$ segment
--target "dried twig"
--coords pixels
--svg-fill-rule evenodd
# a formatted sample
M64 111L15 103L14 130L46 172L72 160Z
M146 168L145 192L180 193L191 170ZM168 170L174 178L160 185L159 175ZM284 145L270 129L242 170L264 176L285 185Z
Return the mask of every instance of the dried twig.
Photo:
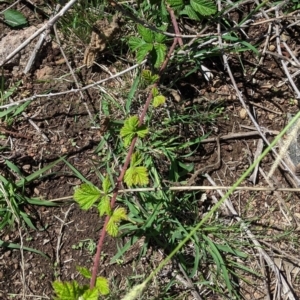
M283 59L280 59L281 61L282 66L287 77L289 81L289 82L297 96L296 95L297 99L300 99L300 92L294 81L291 76L287 68L287 67L283 61ZM277 50L278 54L282 56L280 36L279 29L279 25L277 24L275 25L276 37L276 42ZM278 5L276 11L275 9L276 17L280 16L279 15L279 10Z
M61 225L60 230L58 234L56 250L56 265L58 269L60 266L60 251L63 244L62 241L63 233L63 229L66 224L66 222L68 215L73 207L73 204L72 204L65 213L64 216L64 220L62 220L58 218L57 219L61 221ZM60 277L60 273L59 271L58 277Z
M261 155L263 148L263 141L264 140L260 139L259 138L256 150L254 154L254 160L255 160ZM257 176L259 165L260 164L257 164L252 174L248 179L250 181L255 185L257 181Z
M2 61L0 61L0 67L2 66L8 61L12 58L24 48L34 39L41 34L41 33L50 28L67 12L77 0L70 0L62 9L43 26L38 30L31 36L26 40L18 47L13 51Z
M9 107L19 105L30 100L34 100L38 98L47 98L69 94L73 93L77 93L81 91L83 91L98 85L102 83L116 78L142 65L147 61L145 60L140 63L141 64L136 64L114 75L91 84L78 89L73 89L66 91L56 93L42 94L34 95L30 97L22 99L23 100L16 101L13 103L8 104L0 106L0 109L8 108Z

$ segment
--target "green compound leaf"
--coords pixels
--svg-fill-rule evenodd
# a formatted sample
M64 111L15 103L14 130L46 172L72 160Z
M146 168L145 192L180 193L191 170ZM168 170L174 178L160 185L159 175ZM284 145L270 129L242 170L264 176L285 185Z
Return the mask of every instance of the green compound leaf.
M88 289L83 293L82 298L78 298L80 299L87 300L98 300L99 294L99 292L97 288L95 287L92 289Z
M121 220L127 220L127 214L126 209L122 207L119 207L115 209L111 217L116 224L120 223Z
M139 33L142 37L145 42L149 43L153 43L154 41L154 36L152 32L149 28L147 28L141 25L138 25L137 28Z
M144 44L146 43L140 38L138 37L130 37L128 41L128 44L130 48L132 51L136 51L139 48Z
M101 197L101 199L98 205L98 209L100 216L107 215L111 215L111 211L110 200L109 196L106 195L106 196Z
M104 194L108 194L111 187L111 183L108 176L106 176L102 183L102 187Z
M148 175L146 167L141 166L137 167L133 166L129 168L128 168L125 174L124 179L125 183L129 186L136 185L146 185L150 182L149 181Z
M4 12L3 11L4 18L4 22L10 26L13 27L18 27L27 25L27 21L24 15L20 12L16 10L12 9L9 9Z
M159 33L155 33L155 41L158 43L164 43L166 40L166 36L163 34Z
M155 108L165 103L166 99L163 95L159 95L155 97L154 97L153 101L153 105Z
M116 237L118 235L119 227L121 220L127 220L127 213L125 209L126 208L116 208L113 212L113 213L107 225L107 231L112 237Z
M109 284L107 279L103 277L99 276L96 280L96 284L95 285L101 295L108 295L110 291L109 288Z
M165 59L165 57L167 52L167 48L165 44L155 44L154 47L156 56L155 67L157 68L162 64Z
M81 293L81 290L77 282L76 281L68 282L62 283L64 282L54 281L52 284L53 287L57 296L59 296L54 298L56 300L71 300L78 299Z
M110 217L110 220L108 221L106 229L108 234L113 237L116 237L118 234L118 228L117 223L116 225Z
M91 277L91 273L88 269L84 267L76 266L76 270L84 277L88 279L92 278Z
M152 89L152 93L153 97L155 97L159 95L158 89L155 87L153 88Z
M133 153L131 158L130 165L131 166L139 166L142 162L143 158L139 152L134 152L136 153Z
M190 19L194 20L199 21L200 19L198 15L195 11L190 5L186 5L182 11L180 11L180 15L187 15Z
M169 0L167 1L174 10L177 10L182 8L184 4L183 0Z
M74 198L75 200L80 206L83 210L87 210L100 198L101 194L101 193L98 188L90 184L85 183L75 189Z
M139 126L141 127L138 126L139 122L139 120L137 116L132 116L125 120L124 125L121 129L120 133L124 140L124 143L126 147L130 144L133 138L136 134L141 138L145 137L145 136L148 132L148 130L145 125Z
M137 116L132 116L125 120L124 125L121 129L120 133L122 138L124 138L124 142L125 146L128 146L133 138L135 136L139 121Z
M146 56L151 50L152 52L153 46L153 44L146 43L142 45L141 45L138 50L137 53L137 62L140 63L141 63Z
M212 15L216 13L217 9L215 5L212 1L208 0L191 0L190 3L193 9L197 12L203 16L208 16Z
M149 70L143 70L142 73L142 77L145 82L146 85L150 85L153 84L159 80L159 76L156 74L152 75L151 71Z

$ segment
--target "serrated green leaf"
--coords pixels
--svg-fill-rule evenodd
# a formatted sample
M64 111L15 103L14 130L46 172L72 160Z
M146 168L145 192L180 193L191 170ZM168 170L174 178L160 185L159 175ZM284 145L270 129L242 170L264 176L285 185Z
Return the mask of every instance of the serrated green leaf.
M157 68L162 64L165 59L166 54L167 50L167 49L166 45L162 44L155 44L154 47L156 55L155 67Z
M151 82L151 80L152 74L150 70L142 70L142 76L143 80L147 82L147 83Z
M146 56L153 48L153 44L150 44L146 43L142 45L141 46L137 51L137 62L139 63L143 61L143 60Z
M138 37L130 37L128 41L128 44L131 50L134 51L135 51L144 44L146 43L140 38Z
M111 187L111 183L108 174L104 179L102 183L102 188L104 193L107 194L108 194Z
M101 201L100 199L98 206L98 209L100 216L106 215L110 215L111 213L110 199L108 195L101 197Z
M191 0L190 2L191 6L195 11L204 16L209 16L215 14L217 10L216 6L212 1L208 0Z
M106 230L109 235L113 237L116 237L118 234L118 225L114 223L113 219L110 218L110 219L107 225Z
M147 135L149 131L147 127L145 126L147 125L143 125L139 127L137 131L137 134L139 138L143 138Z
M53 288L55 292L58 297L54 298L56 300L71 300L78 299L80 295L80 288L77 282L76 281L68 282L64 282L54 281L52 284Z
M4 22L10 26L12 27L16 27L23 26L27 24L27 21L24 15L20 12L16 10L12 9L9 9L3 12L4 18Z
M90 184L85 183L81 185L82 186L76 188L75 191L74 196L73 196L75 201L79 204L82 209L85 210L89 209L100 197L101 193L98 188Z
M124 141L124 146L127 147L129 146L134 136L134 134L130 134L132 135L129 135L125 137L124 136L123 143Z
M151 30L150 29L145 27L141 25L138 25L137 28L139 33L142 37L145 42L148 43L153 43L154 40L154 36Z
M135 135L136 134L136 130L138 126L139 120L137 116L132 116L125 120L124 124L120 131L120 134L124 141L125 146L128 146Z
M116 224L120 223L121 220L125 220L129 219L127 217L127 213L126 209L122 207L120 207L116 208L113 212L113 213L111 217Z
M76 266L76 270L84 277L90 279L91 277L91 273L88 269L84 267Z
M83 293L82 298L85 300L98 300L99 293L97 288L95 287L92 289L88 289Z
M190 19L194 20L199 21L200 19L198 15L195 11L190 5L186 5L183 10L178 14L183 15L187 15Z
M128 168L125 174L124 179L125 183L129 186L136 185L146 185L150 182L149 181L147 170L145 167L141 166L137 167L132 167Z
M182 8L184 4L183 0L169 0L167 1L174 10L177 10L182 9Z
M161 1L160 10L160 12L162 19L163 22L168 22L168 18L167 17L169 16L165 3L165 1Z
M122 137L127 136L129 134L136 133L137 127L138 129L139 120L137 116L132 116L128 118L124 121L124 126L122 127L120 132L121 136Z
M166 36L164 34L160 33L155 33L154 38L155 38L155 42L160 43L164 43L166 40Z
M139 121L138 117L136 116L132 116L125 120L124 125L121 129L120 133L122 138L124 138L124 142L125 146L128 146L132 139L135 135L136 134L141 138L143 138L148 132L148 130L145 125L138 127Z
M143 70L142 73L142 77L146 84L149 85L153 84L159 80L159 75L155 74L153 76L150 70Z
M141 295L143 291L146 287L147 285L147 281L145 280L144 279L143 283L137 285L132 288L121 300L131 300L136 299Z
M100 276L96 278L96 282L95 285L101 295L108 295L110 291L109 288L109 284L107 279L103 277Z
M159 95L155 97L154 97L153 101L153 105L155 108L165 103L166 99L163 95Z
M152 89L152 93L153 97L155 97L159 95L158 89L155 87L153 88Z
M120 225L121 220L127 220L127 213L125 209L126 208L116 208L113 212L111 217L107 225L107 231L111 236L116 237L118 233L119 223Z
M143 158L139 152L135 152L134 154L133 152L130 162L130 166L137 166L141 164L143 160Z

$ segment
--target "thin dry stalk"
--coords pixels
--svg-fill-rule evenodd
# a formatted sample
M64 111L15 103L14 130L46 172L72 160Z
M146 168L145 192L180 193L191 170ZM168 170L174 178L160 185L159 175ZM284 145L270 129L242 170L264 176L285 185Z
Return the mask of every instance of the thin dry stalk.
M280 149L279 154L276 158L276 159L269 172L267 176L267 178L271 178L273 175L276 169L279 165L282 160L288 151L288 149L293 140L297 139L298 133L298 132L300 129L300 118L295 124L291 131L287 137L288 138L282 139L283 146Z
M60 266L60 251L63 244L62 242L63 234L63 230L66 224L66 221L68 216L70 212L73 207L73 203L64 214L64 219L62 220L58 218L61 222L61 225L60 230L58 234L56 250L56 265L58 269ZM58 280L60 277L60 271L58 274Z
M294 81L291 76L289 72L287 67L284 62L282 58L281 60L281 63L284 71L288 79L290 84L294 91L297 96L297 99L300 99L300 92ZM279 26L277 23L275 26L276 38L276 42L277 50L278 54L282 56L281 45L280 37ZM279 15L279 8L277 7L276 11L275 9L276 17L280 16Z
M31 36L26 40L10 54L1 62L0 63L0 67L2 66L12 58L29 44L29 43L43 32L46 30L50 29L68 10L72 7L77 0L70 0L62 9L43 26L38 30Z
M40 94L29 97L12 103L0 106L0 109L8 108L9 107L19 105L22 103L39 98L45 98L49 99L51 97L59 96L74 93L78 93L78 92L86 90L93 87L110 80L114 79L143 65L146 61L146 59L139 64L136 64L114 75L109 77L85 86L79 89L73 89L66 91L56 93L44 94Z

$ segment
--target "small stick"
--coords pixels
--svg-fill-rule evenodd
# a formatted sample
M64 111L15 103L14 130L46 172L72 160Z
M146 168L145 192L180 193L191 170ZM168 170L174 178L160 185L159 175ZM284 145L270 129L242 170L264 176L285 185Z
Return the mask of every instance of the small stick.
M258 141L257 148L254 155L254 160L255 160L261 155L263 148L263 140L260 138ZM255 185L257 180L257 175L259 167L259 164L257 164L252 174L248 179L250 181Z
M293 89L297 96L297 99L300 99L300 92L294 81L291 76L288 70L286 65L284 64L283 59L281 59L281 63L285 73ZM281 45L280 46L281 41L280 40L279 27L277 23L275 27L276 35L276 42L277 50L278 54L282 56ZM280 16L279 15L278 6L276 10L275 9L276 17Z
M60 265L60 252L62 245L63 229L66 224L66 220L67 218L69 213L73 206L73 203L66 212L63 220L58 219L61 221L61 225L60 230L58 235L56 251L56 264L59 269ZM58 278L60 278L60 273L59 271Z
M259 104L252 101L250 101L248 102L254 106L258 107L264 110L271 112L275 114L282 115L282 112L278 112L263 106Z
M2 66L8 61L12 58L24 48L34 39L41 34L41 33L50 28L70 9L77 0L71 0L61 9L62 10L53 17L43 26L38 30L31 36L27 39L18 47L13 51L2 61L0 61L0 67Z
M81 91L83 91L98 85L102 83L118 77L138 67L143 65L147 61L145 60L141 61L143 62L134 65L112 76L111 77L100 80L89 85L87 85L79 89L73 89L61 92L56 93L42 94L34 95L15 102L13 103L7 104L0 106L0 109L2 109L21 104L30 100L34 100L38 98L47 98L69 94L73 93L77 93Z
M256 131L250 131L252 132L247 132L231 133L226 135L220 136L220 141L228 140L233 139L240 138L244 138L256 136L260 136L260 132ZM214 142L217 140L214 138L208 138L203 140L202 139L201 143L209 143ZM273 130L269 130L271 131L267 131L268 134L275 135L279 134L279 131Z
M48 144L50 141L50 140L41 130L31 118L32 117L29 117L23 110L22 114L28 121L36 130L42 137ZM12 99L10 99L8 100L12 103L14 103Z
M0 132L6 133L14 137L17 137L26 139L31 140L32 138L28 136L24 135L20 133L14 132L6 129L2 126L0 126Z

